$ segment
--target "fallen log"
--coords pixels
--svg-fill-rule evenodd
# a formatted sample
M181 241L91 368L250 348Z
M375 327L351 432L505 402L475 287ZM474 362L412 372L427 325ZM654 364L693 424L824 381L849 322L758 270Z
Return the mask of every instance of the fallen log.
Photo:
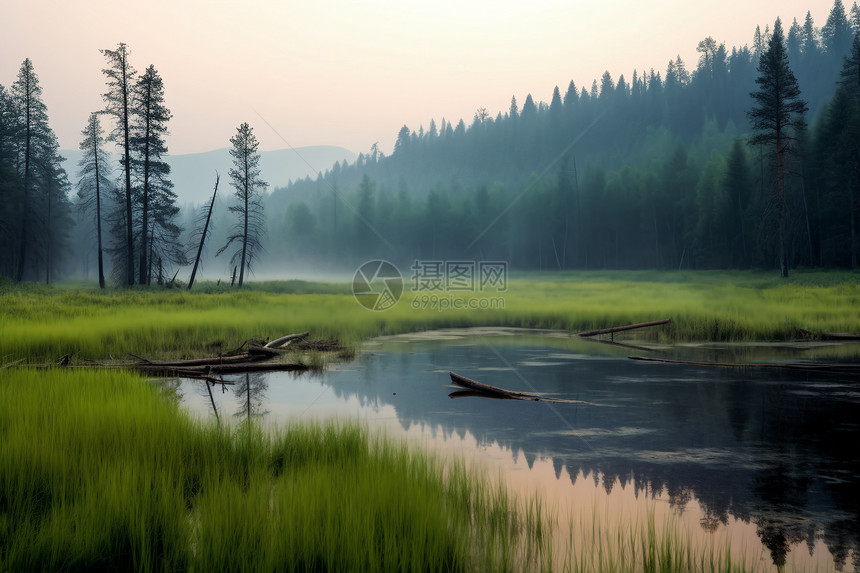
M613 341L615 340L593 339L591 341L612 346L645 352L657 352L657 349L624 343Z
M156 366L175 367L185 367L245 363L259 361L271 357L271 355L259 353L259 354L246 353L246 354L231 356L223 356L195 359L190 359L170 361L151 361L135 355L130 355L139 360L144 364Z
M113 366L117 368L131 369L155 376L180 377L198 377L222 374L237 374L261 372L290 371L305 371L310 369L307 365L293 363L258 362L252 363L225 364L200 366L162 366L150 364L124 364Z
M450 377L452 382L457 385L482 394L510 399L529 400L539 400L540 398L532 394L511 391L481 383L453 372L449 372Z
M731 363L711 362L676 360L634 356L628 356L629 359L639 361L711 367L738 368L772 368L839 373L856 373L860 372L860 364L841 364L823 363L819 364L805 363Z
M449 398L455 398L469 396L476 396L489 398L534 401L539 401L559 403L566 403L587 404L587 402L571 400L546 398L536 394L517 392L485 384L449 371L449 376L454 384L467 389L466 392L459 391L449 394Z
M585 331L575 334L580 337L589 337L604 334L612 334L617 332L667 324L671 322L671 318L654 321L634 324L633 324L594 330Z
M296 340L300 340L306 338L309 334L309 332L300 333L292 334L280 337L265 344L264 348L280 348L291 342Z
M822 333L820 337L821 340L830 341L860 341L860 334L844 333Z

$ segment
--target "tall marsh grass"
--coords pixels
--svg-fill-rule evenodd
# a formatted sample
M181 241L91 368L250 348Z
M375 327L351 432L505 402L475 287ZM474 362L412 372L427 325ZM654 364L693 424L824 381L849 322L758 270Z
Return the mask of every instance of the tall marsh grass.
M488 487L480 476L459 463L447 463L368 434L355 425L297 426L269 433L246 423L231 429L192 420L139 376L121 372L87 371L27 371L8 369L0 371L0 571L153 570L240 571L506 571L539 570L548 541L535 532L544 524L534 510L509 495L502 486Z
M72 353L83 359L123 358L129 352L150 357L190 357L230 350L252 337L267 338L308 329L314 337L331 337L349 345L373 336L425 329L479 326L503 326L562 329L570 332L672 317L672 325L638 331L627 336L662 342L787 340L827 332L860 332L860 273L796 272L786 282L772 273L751 272L615 272L535 273L510 278L506 293L456 293L461 298L484 296L502 297L504 308L491 310L446 310L415 304L417 295L407 290L399 304L386 312L372 312L357 304L346 286L298 282L265 283L240 291L205 284L200 292L93 289L0 285L0 363L21 359L46 360Z

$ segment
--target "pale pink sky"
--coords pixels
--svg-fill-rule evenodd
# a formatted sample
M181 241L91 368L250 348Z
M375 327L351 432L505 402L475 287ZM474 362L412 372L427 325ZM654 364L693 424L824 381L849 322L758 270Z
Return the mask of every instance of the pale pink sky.
M476 108L486 107L493 115L508 108L512 94L521 104L529 92L537 100L549 101L555 84L563 91L572 78L581 89L608 69L615 80L622 73L629 79L634 68L664 70L669 59L679 55L694 69L698 41L709 35L728 46L750 44L756 24L771 25L779 15L787 28L795 16L801 22L810 9L818 27L825 23L833 0L724 0L715 3L696 0L599 0L435 1L339 0L287 1L279 0L0 0L0 84L10 87L23 60L29 56L39 74L51 122L63 148L75 149L89 113L102 107L104 50L125 41L138 72L153 63L164 79L167 104L175 116L170 123L169 150L175 154L200 152L228 146L237 125L248 120L265 150L287 147L256 113L261 115L293 146L332 144L366 152L375 141L388 154L401 125L428 127L430 119L470 122Z

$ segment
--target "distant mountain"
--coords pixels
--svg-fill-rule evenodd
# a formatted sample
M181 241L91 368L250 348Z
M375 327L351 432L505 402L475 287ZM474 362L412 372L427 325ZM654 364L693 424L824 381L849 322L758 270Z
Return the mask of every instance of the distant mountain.
M324 172L340 161L354 162L357 156L353 152L339 146L308 146L294 149L285 149L261 152L261 177L269 184L268 192L309 176L314 179L319 172ZM167 161L171 166L171 179L180 204L192 203L197 204L205 202L210 195L214 184L216 171L220 173L222 179L219 194L229 193L228 172L232 165L227 147L209 152L167 156ZM78 163L82 154L79 150L62 150L61 153L67 160L62 164L73 184L78 181Z

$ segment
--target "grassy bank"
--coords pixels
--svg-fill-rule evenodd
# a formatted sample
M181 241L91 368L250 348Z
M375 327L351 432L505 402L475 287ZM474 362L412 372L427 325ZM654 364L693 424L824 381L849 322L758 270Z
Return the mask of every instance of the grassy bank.
M295 426L273 434L244 426L231 430L193 421L152 386L133 374L97 371L0 371L0 571L60 570L329 571L492 571L541 569L547 544L540 534L539 506L528 509L500 487L491 487L457 463L443 464L423 454L371 437L355 426Z
M47 360L69 353L88 359L122 358L127 352L149 356L196 356L232 349L251 337L274 337L285 333L308 330L316 337L333 337L350 344L376 335L442 327L501 326L562 329L576 331L671 317L671 326L639 331L636 336L664 342L786 340L826 332L860 332L860 273L795 272L787 282L768 272L593 272L531 274L509 279L507 292L461 293L453 296L458 299L493 297L504 307L485 310L441 308L452 303L450 297L411 292L408 284L402 300L389 311L373 312L361 307L349 292L349 286L293 282L258 284L240 292L203 283L199 292L94 289L7 285L0 288L0 360L7 362L18 359Z

